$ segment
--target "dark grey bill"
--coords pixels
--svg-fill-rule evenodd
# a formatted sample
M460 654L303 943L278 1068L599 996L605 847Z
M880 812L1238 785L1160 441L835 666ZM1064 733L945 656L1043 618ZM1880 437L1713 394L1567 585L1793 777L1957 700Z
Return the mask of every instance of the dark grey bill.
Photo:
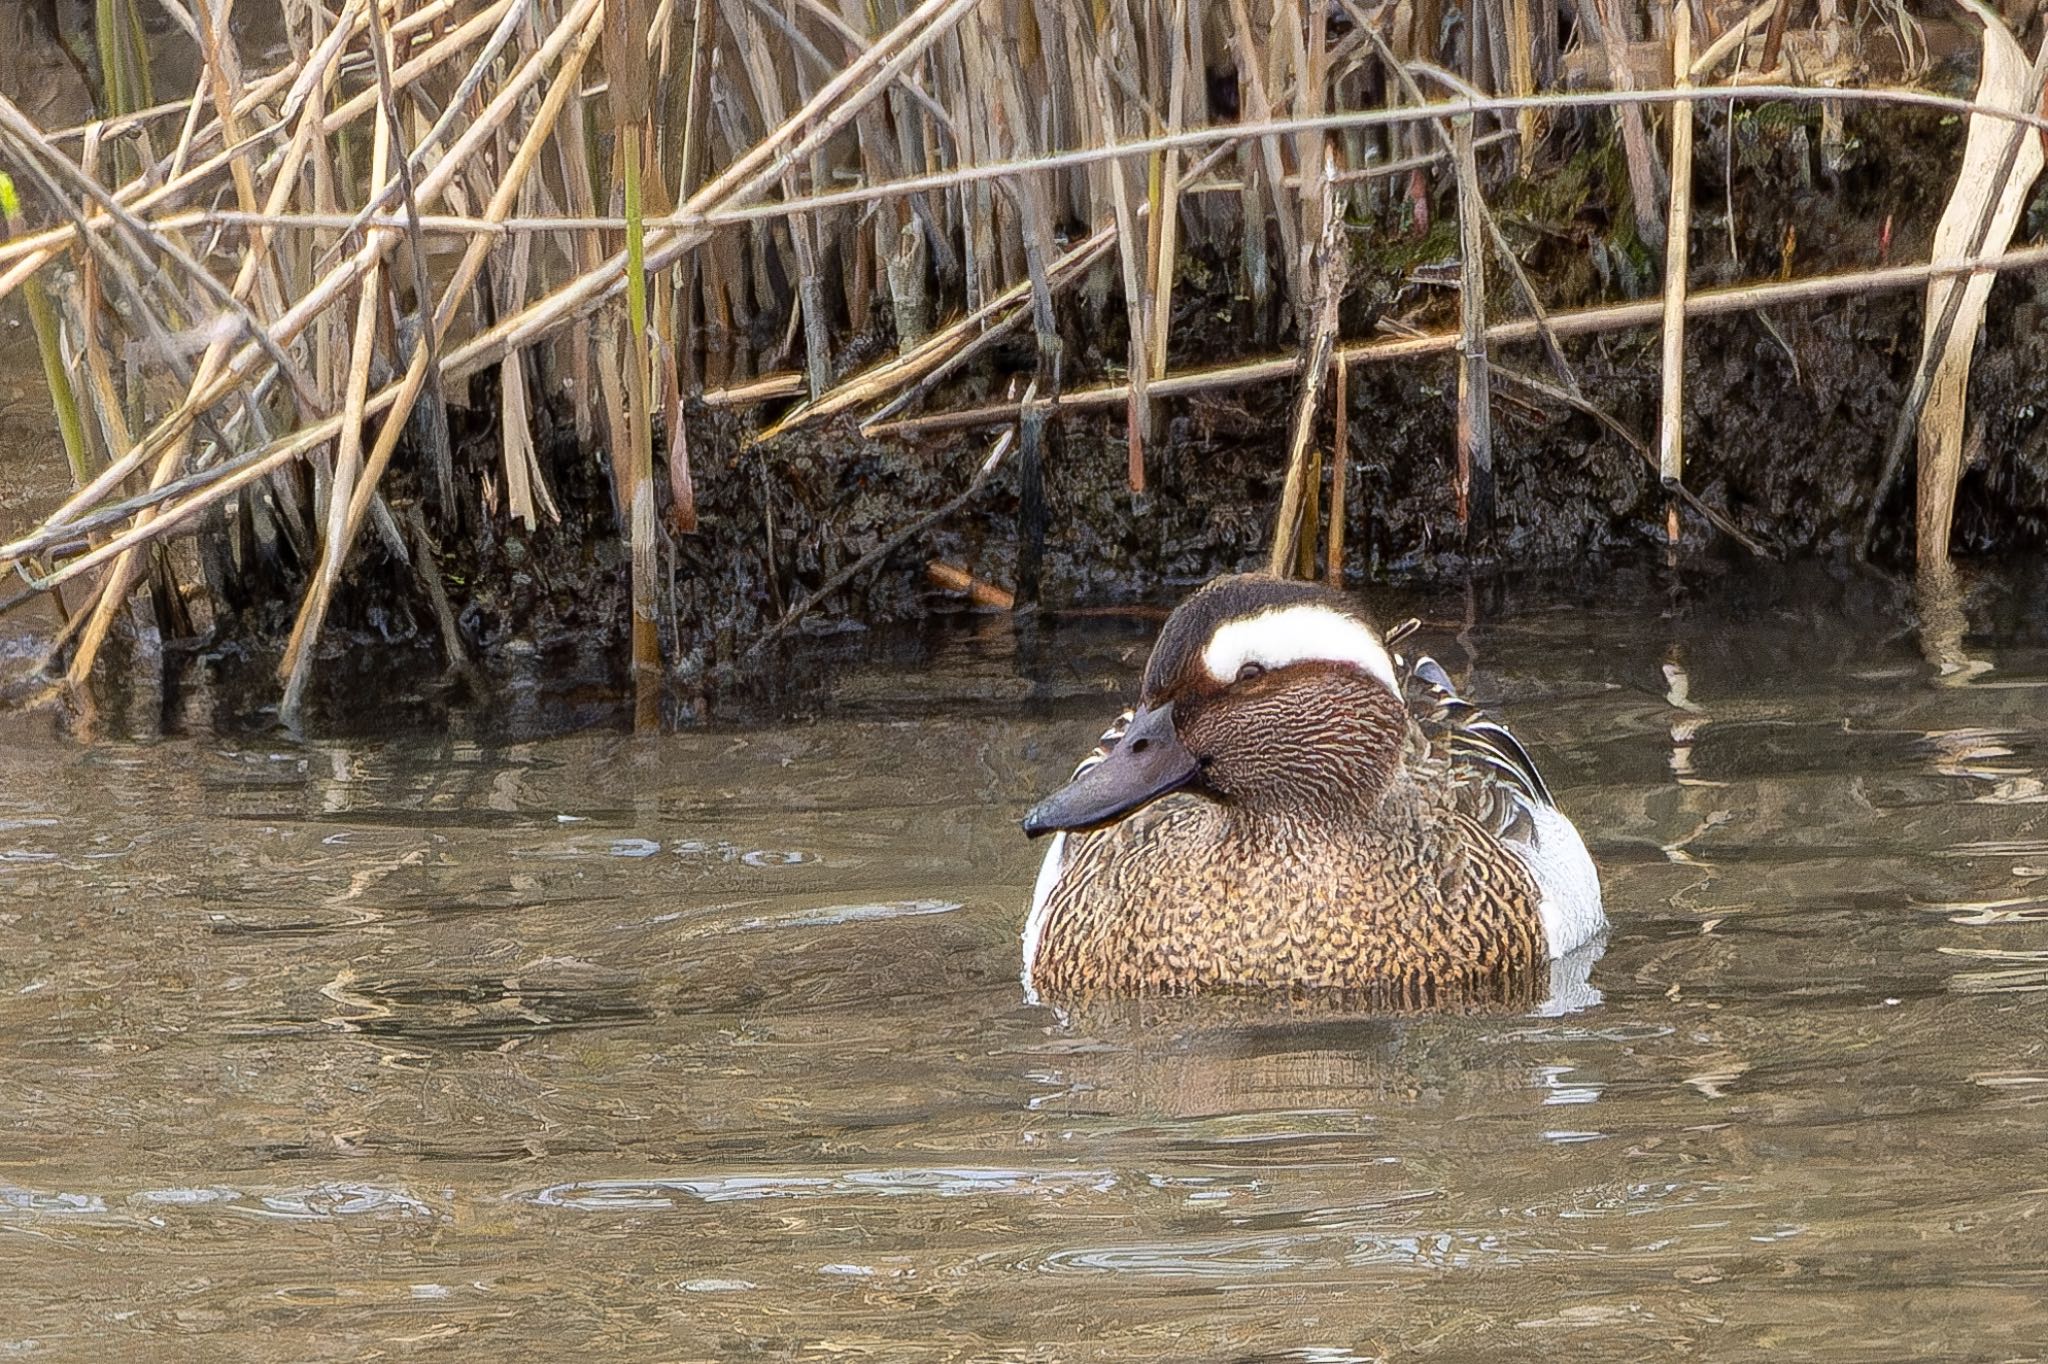
M1155 799L1187 786L1200 773L1198 762L1175 735L1171 704L1153 709L1140 709L1133 717L1118 745L1104 758L1033 808L1023 819L1023 830L1032 837L1056 831L1087 829L1107 824Z

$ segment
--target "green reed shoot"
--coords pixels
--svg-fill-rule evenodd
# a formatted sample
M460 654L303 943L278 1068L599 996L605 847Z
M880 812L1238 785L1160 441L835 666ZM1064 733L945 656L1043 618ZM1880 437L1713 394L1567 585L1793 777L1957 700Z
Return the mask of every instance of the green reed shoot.
M37 342L39 354L75 485L82 488L91 478L85 432L78 405L63 358L60 327L55 306L40 278L31 277L24 283L24 295ZM0 171L0 219L10 236L21 231L20 202L12 177Z

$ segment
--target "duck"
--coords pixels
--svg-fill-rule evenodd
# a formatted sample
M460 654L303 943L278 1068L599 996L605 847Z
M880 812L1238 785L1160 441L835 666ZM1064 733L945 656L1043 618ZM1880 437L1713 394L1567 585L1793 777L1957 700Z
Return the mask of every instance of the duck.
M1025 834L1049 839L1023 932L1023 985L1031 1002L1214 992L1337 992L1396 1010L1507 1003L1540 998L1548 966L1602 938L1607 928L1598 872L1576 825L1559 809L1528 751L1505 727L1459 693L1442 667L1426 655L1407 662L1394 650L1417 623L1383 636L1357 598L1325 585L1252 573L1215 578L1179 604L1164 622L1142 674L1137 704L1114 723L1067 783L1023 816Z

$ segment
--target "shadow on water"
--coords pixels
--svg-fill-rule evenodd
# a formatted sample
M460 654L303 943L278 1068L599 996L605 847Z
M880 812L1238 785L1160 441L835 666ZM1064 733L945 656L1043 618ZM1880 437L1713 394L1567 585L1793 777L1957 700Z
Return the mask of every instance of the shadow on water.
M0 720L0 1090L10 1134L0 1178L0 1349L27 1355L340 1359L447 1344L544 1357L595 1345L607 1358L1164 1359L1637 1359L1679 1351L1808 1359L2028 1356L2048 1335L2040 1150L2048 1139L2048 621L2029 575L1980 584L1926 640L1892 589L1798 572L1664 586L1521 584L1387 602L1426 617L1424 645L1512 720L1602 862L1615 929L1579 1011L1392 1018L1197 1000L1059 1015L1023 1002L1016 942L1036 856L1014 820L1086 748L1133 683L1151 626L1050 620L1025 636L990 620L839 646L802 700L734 701L716 725L636 741L602 726L548 738L496 714L450 713L421 728L340 725L310 742L192 725L172 739L76 744L40 718Z

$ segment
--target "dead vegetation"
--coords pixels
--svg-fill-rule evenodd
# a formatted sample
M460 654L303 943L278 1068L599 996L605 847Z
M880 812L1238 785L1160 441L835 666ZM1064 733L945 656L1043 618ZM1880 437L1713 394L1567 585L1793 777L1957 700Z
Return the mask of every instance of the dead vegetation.
M1168 403L1185 394L1283 382L1297 394L1270 563L1293 572L1342 571L1346 389L1354 367L1450 352L1457 357L1456 505L1469 535L1483 539L1495 513L1491 431L1499 388L1587 413L1632 444L1680 504L1754 546L1686 486L1681 441L1686 320L1796 299L1925 286L1929 331L1893 458L1918 439L1919 561L1946 563L1949 497L1961 472L1963 386L1992 271L2041 265L2048 251L2008 249L2039 168L2045 46L2028 58L2029 0L2003 13L1963 0L1923 15L1891 0L1644 5L1623 1L1251 5L1245 0L880 0L282 0L278 60L252 62L231 0L167 5L196 59L189 88L163 90L134 0L101 0L93 50L72 55L94 77L102 117L57 129L0 100L0 164L9 174L0 298L20 291L38 334L73 495L1 551L0 567L63 610L50 667L81 687L124 618L163 636L205 634L224 610L222 584L258 576L294 603L279 679L287 717L299 708L326 620L366 536L414 574L452 653L463 647L431 552L436 536L477 515L538 526L559 514L533 439L536 406L568 393L582 444L606 462L613 526L630 548L631 653L645 720L662 667L663 543L698 529L687 415L695 403L760 410L765 438L847 420L872 437L985 426L1005 433L961 500L982 488L1006 453L1026 489L1038 475L1046 423L1089 408L1122 412L1129 488L1144 490ZM1967 120L1967 146L1929 263L1696 291L1687 265L1695 125L1772 100L1818 109L1823 153L1851 105L1921 105ZM1554 123L1591 114L1612 125L1622 150L1636 239L1662 263L1659 298L1550 311L1504 235L1487 189L1540 164ZM1381 318L1376 335L1341 335L1348 262L1388 221L1426 237L1440 196L1454 211L1455 325ZM1579 383L1561 337L1661 327L1665 385L1655 442L1636 436ZM1240 358L1191 368L1174 327L1193 239L1234 254ZM493 381L499 467L459 483L447 436L450 398L479 375ZM1063 339L1062 311L1086 290L1121 300L1121 372L1080 372ZM998 403L962 400L957 383L999 348L1029 344L1029 383ZM1919 88L1933 43L1982 51L1974 97ZM1532 341L1542 374L1498 356ZM848 362L874 336L892 344L875 364ZM1035 573L1020 555L1016 596L1032 599Z

